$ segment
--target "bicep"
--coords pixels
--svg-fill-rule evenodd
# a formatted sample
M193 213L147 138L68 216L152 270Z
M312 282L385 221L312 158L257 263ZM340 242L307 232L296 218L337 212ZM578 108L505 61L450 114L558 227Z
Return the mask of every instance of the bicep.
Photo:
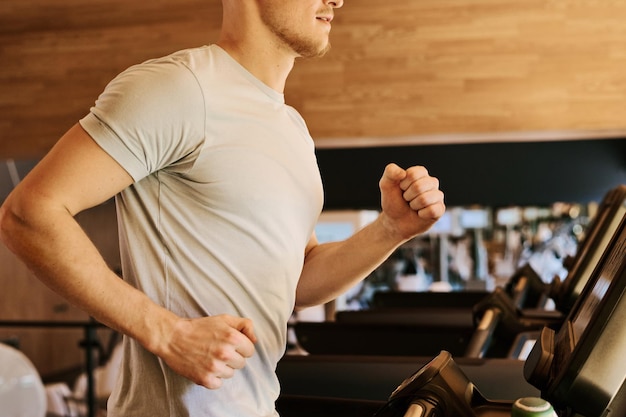
M51 150L23 180L16 189L16 194L26 197L30 196L58 207L63 208L73 215L104 202L131 184L133 180L129 174L91 138L80 125L76 124L59 140Z

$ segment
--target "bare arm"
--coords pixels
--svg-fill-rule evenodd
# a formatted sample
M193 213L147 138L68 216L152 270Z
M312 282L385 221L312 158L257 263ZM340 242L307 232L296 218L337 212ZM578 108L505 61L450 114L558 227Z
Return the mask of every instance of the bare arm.
M96 144L78 124L64 135L50 152L13 191L0 209L0 236L3 242L49 287L103 323L138 340L145 348L163 358L175 371L208 388L218 388L221 384L221 378L232 376L234 370L244 366L245 358L253 354L255 337L249 320L227 316L190 320L183 319L154 303L146 296L120 279L106 264L102 257L74 218L77 213L104 202L132 183L132 177Z
M380 265L398 246L419 234L428 230L445 212L445 206L437 178L430 176L425 168L416 166L405 170L392 163L386 167L380 182L382 212L374 222L344 241L321 244L313 236L308 246L303 270L297 289L296 305L298 309L330 301L349 289Z

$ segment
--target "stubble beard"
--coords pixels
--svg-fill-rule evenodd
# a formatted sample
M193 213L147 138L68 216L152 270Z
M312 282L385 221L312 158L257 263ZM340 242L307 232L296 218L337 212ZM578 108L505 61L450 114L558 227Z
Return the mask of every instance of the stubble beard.
M323 43L315 38L307 36L298 32L282 22L277 16L270 11L265 12L267 13L262 13L261 18L266 25L277 38L280 43L292 51L300 57L305 58L314 58L323 56L330 50L331 45L328 39Z

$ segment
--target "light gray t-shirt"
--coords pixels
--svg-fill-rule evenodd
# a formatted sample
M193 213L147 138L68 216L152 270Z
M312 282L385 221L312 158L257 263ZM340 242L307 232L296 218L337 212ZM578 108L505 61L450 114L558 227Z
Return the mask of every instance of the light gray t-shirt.
M253 358L218 390L207 390L172 372L165 363L128 338L124 340L124 363L118 383L109 402L108 417L209 417L276 416L274 404L280 389L274 370L286 347L286 324L294 308L295 290L303 265L305 249L323 204L323 191L312 140L302 117L284 102L284 97L254 77L218 46L212 45L178 52L128 68L109 84L81 125L136 181L116 197L124 279L146 293L155 302L184 317L200 317L225 313L252 319L258 340Z

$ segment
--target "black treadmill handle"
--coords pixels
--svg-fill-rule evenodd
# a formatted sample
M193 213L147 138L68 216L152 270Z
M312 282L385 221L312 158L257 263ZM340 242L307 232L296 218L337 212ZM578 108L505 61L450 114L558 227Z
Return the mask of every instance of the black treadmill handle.
M499 308L488 308L483 314L478 325L473 334L465 351L465 357L474 358L483 358L489 348L494 333L499 323L502 312Z

